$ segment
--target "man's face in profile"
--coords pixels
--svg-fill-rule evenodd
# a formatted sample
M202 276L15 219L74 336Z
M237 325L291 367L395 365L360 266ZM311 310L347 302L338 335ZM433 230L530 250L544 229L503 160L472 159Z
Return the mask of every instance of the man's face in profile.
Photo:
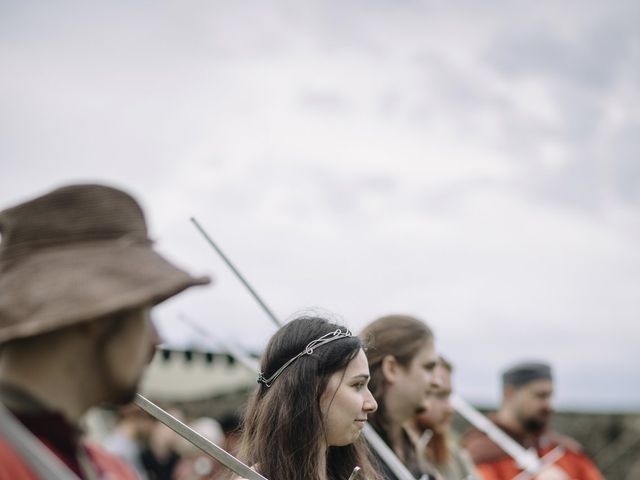
M551 402L553 391L553 384L551 380L543 379L539 379L528 383L519 387L512 387L511 397L511 402L515 416L526 431L533 433L537 433L543 431L546 427L553 413L553 407Z
M160 339L150 317L150 306L144 306L123 313L113 325L115 325L100 338L100 344L98 350L99 373L106 397L105 402L116 404L125 404L133 401L144 371L151 360L156 346L160 343Z

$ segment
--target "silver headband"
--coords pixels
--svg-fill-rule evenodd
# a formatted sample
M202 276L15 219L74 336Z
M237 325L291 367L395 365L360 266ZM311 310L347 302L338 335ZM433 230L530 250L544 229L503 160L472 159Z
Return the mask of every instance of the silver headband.
M257 382L263 384L267 387L270 387L277 377L281 375L284 370L299 358L305 355L311 355L314 351L314 349L338 339L352 337L352 334L350 330L343 331L339 329L328 333L308 343L305 349L282 365L271 377L265 378L263 372L259 372Z

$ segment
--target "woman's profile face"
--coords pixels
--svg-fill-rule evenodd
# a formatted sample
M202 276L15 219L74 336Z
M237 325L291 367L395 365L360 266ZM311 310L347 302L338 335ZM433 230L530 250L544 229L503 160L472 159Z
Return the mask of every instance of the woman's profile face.
M320 399L320 406L325 424L327 446L343 446L353 443L359 436L367 420L367 415L376 411L378 405L367 387L370 379L368 362L364 352L361 348L355 358L347 365L346 369L335 372L330 376L326 387Z
M430 399L429 405L429 409L418 416L416 420L418 425L421 429L428 428L438 433L443 433L448 429L454 410L450 398L452 392L451 379L451 375L448 369L440 364L436 367L435 375L441 380L439 386L435 388Z
M388 405L395 405L396 417L403 417L407 420L419 413L429 408L429 401L432 391L439 386L439 380L434 374L437 363L437 355L434 349L433 341L429 340L416 353L407 367L397 365L394 369L393 378L385 378L389 383L386 394Z

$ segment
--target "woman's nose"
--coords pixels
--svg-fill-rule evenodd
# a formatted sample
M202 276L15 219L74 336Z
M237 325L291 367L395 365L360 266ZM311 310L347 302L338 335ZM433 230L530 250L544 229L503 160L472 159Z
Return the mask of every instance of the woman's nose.
M378 405L375 399L369 390L367 388L367 398L366 398L363 406L363 410L366 412L372 413L376 411L378 407Z

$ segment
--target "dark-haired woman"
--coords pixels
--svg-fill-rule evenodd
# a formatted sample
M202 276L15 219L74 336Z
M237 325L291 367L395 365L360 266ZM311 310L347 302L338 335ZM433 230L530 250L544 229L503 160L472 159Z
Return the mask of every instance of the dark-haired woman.
M377 403L368 389L369 369L361 341L346 328L317 317L300 317L286 324L272 337L263 356L257 388L250 400L245 417L240 448L240 457L265 477L272 480L347 480L357 465L360 469L359 480L379 480L369 461L366 444L360 435L369 415L377 410Z

